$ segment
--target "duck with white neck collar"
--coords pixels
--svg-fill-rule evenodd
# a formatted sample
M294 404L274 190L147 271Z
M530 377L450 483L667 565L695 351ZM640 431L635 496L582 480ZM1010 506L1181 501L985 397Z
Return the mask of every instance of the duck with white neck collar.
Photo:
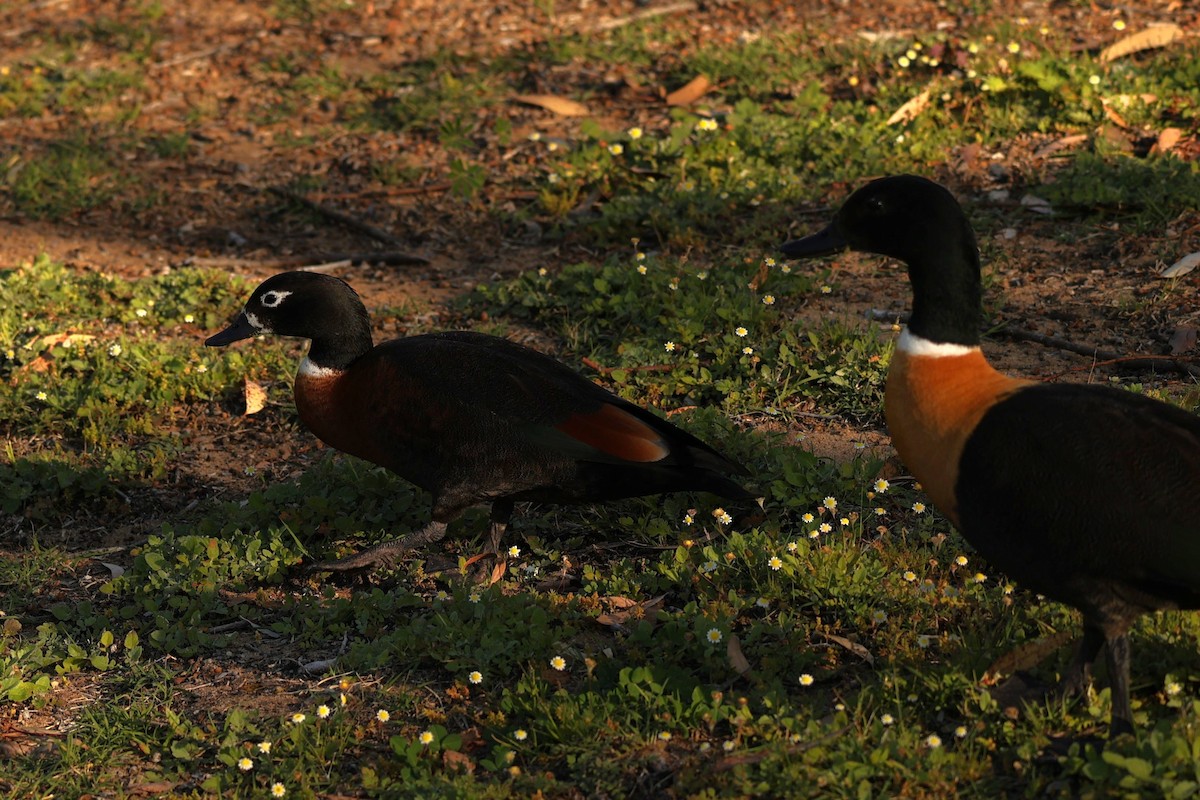
M944 187L918 176L895 176L872 181L851 195L825 230L782 246L790 257L817 257L850 249L894 257L906 263L913 294L911 321L898 340L887 380L884 411L897 452L937 506L987 560L1027 588L1081 610L1085 637L1059 688L1072 695L1086 688L1092 663L1104 647L1112 689L1112 734L1133 731L1128 631L1139 615L1160 609L1200 609L1200 418L1163 402L1106 386L1039 383L1003 375L990 366L980 348L981 299L980 260L975 235L957 200Z

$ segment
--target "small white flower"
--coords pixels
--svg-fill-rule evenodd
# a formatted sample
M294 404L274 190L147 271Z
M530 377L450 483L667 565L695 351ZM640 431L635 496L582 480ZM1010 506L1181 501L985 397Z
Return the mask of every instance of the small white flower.
M509 557L515 558L520 556L521 550L519 546L513 545L508 549L508 553Z
M638 140L643 136L643 132L642 128L638 127L631 127L627 132L627 134L631 140Z
M550 666L557 671L565 671L567 664L566 660L562 656L556 655L550 659Z
M247 757L242 757L237 763L238 768L242 771L250 771L253 767L253 760Z
M142 318L146 317L148 312L144 308L140 308L135 311L136 317Z
M893 716L888 713L883 713L880 718L880 722L885 726L889 726L893 725L895 721Z
M514 733L514 738L518 741L524 741L527 739L528 735L527 731L523 729L517 729Z
M930 734L925 740L925 745L931 749L935 749L940 747L942 743L941 738L935 734Z
M807 687L813 685L815 679L810 673L804 673L800 675L798 680L801 686Z
M468 678L469 682L475 685L482 683L483 679L482 673L477 670L469 673Z
M619 156L623 153L624 149L623 144L615 143L610 145L608 149L611 154L615 156Z
M120 344L114 343L108 348L108 352L110 356L116 357L122 354L123 350Z
M184 315L184 322L190 324L194 322L194 317L191 313Z
M723 634L718 628L710 628L706 634L706 639L709 644L716 644L723 640Z

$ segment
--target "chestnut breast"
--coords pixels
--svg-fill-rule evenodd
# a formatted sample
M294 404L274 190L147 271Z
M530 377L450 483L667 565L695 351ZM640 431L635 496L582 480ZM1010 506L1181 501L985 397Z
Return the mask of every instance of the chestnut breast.
M1032 382L1002 375L989 365L979 349L961 355L941 356L913 355L899 350L894 354L887 380L885 398L885 414L894 445L900 457L941 512L957 526L959 522L955 489L964 444L983 416L995 403Z

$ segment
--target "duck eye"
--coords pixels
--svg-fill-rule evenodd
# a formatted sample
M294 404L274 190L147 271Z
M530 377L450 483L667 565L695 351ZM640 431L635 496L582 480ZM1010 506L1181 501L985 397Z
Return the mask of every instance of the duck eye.
M866 206L869 213L876 214L882 214L887 210L881 197L875 196L867 199Z
M277 307L292 292L288 291L271 290L265 293L260 297L260 302L264 307L271 308Z

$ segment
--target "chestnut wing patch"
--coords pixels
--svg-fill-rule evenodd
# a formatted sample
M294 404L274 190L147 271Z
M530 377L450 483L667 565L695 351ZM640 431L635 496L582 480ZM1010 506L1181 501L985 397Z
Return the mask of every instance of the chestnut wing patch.
M596 412L573 414L564 421L554 426L559 431L607 455L631 462L654 462L665 458L670 452L667 442L654 428L627 412L612 404L605 404Z

